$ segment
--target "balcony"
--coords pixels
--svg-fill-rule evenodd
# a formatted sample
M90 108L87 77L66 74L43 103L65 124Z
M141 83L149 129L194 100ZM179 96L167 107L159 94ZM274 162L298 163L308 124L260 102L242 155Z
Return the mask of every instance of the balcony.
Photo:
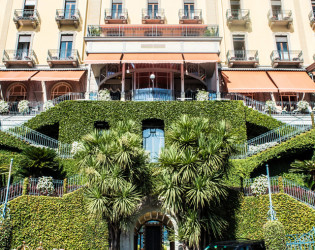
M128 17L128 13L126 9L119 10L113 11L111 10L113 9L106 9L105 12L105 23L108 24L127 24Z
M37 62L37 58L35 52L32 50L24 51L26 50L5 50L3 56L3 62L6 67L15 66L23 66L34 67L35 63Z
M194 10L189 11L182 9L180 10L179 11L179 23L182 24L201 24L202 22L202 10Z
M271 28L281 26L279 27L284 26L290 29L293 23L292 12L293 11L287 10L273 10L275 11L270 10L268 14L269 24Z
M36 29L40 22L40 17L37 10L15 10L13 19L15 24L17 28L20 28L22 26L32 26L34 30L35 29Z
M245 9L234 10L230 9L226 11L227 24L229 27L236 26L243 26L246 28L248 28L250 23L250 11Z
M259 63L258 52L257 50L229 50L227 54L228 66L231 67L237 66L242 67L242 66L247 67L251 66L253 67L257 67Z
M304 61L303 59L303 55L302 51L291 51L293 50L287 51L280 51L276 50L272 52L270 57L272 62L272 67L276 68L277 67L302 67Z
M315 30L315 12L313 11L311 11L309 15L310 24L313 30Z
M101 26L88 25L87 38L98 38L96 37L105 38L148 38L152 37L167 38L191 38L195 37L200 38L215 38L219 37L219 26L217 25L207 26L209 25L200 25L200 27L193 26L187 25L165 25L161 26L157 25L136 26L134 25L130 26L126 25L108 26L105 25Z
M64 51L66 50L50 50L48 51L47 62L50 67L53 67L59 65L70 65L74 67L78 67L80 62L80 58L79 55L78 50Z
M64 25L75 26L73 27L78 28L80 24L81 20L81 18L80 13L78 9L72 10L57 9L56 12L55 20L56 20L58 27L59 28Z
M164 24L165 22L165 18L164 9L158 9L158 11L150 11L147 9L143 9L142 12L142 23L145 24Z

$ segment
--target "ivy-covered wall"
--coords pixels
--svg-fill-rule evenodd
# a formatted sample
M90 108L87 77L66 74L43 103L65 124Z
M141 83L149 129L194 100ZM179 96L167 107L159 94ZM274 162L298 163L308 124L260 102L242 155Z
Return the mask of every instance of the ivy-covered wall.
M41 196L22 196L10 202L10 214L13 227L11 248L17 248L24 240L32 250L39 246L39 242L42 241L44 249L107 249L108 243L108 237L106 224L98 222L92 219L89 219L85 209L82 190L79 190L73 193L68 194L61 198Z

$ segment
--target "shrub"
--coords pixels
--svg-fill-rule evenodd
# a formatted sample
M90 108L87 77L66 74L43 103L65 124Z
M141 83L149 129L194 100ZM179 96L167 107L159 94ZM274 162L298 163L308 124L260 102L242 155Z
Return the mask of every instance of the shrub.
M51 195L55 191L53 183L53 178L51 177L46 177L44 176L39 178L38 183L36 187L37 191L38 189L42 195L47 195L47 196Z
M257 177L251 186L252 192L255 196L259 196L265 194L268 187L268 180L267 176L263 175L262 175L258 177Z
M9 104L3 100L0 100L0 114L5 113L7 113L9 110Z
M197 98L197 101L208 101L209 99L209 93L207 91L203 90L198 90L196 98Z
M19 102L18 105L18 109L19 113L25 113L29 111L29 101L25 100L23 100Z
M46 102L45 101L43 108L44 111L46 111L53 107L54 107L54 105L52 101L50 100Z
M267 102L266 100L265 107L265 111L268 111L270 113L276 110L276 105L275 101L269 100Z
M100 90L98 93L98 100L101 101L111 101L110 91L107 89L102 89L104 90Z
M297 107L300 112L308 112L309 107L309 103L306 101L302 101L304 100L300 101L297 103Z
M284 227L282 223L278 221L268 221L264 226L263 228L264 236L265 243L268 250L282 250L286 249L285 236L285 232Z
M0 249L10 249L10 245L12 233L12 226L10 221L8 218L1 221L0 222ZM1 218L2 220L2 217Z

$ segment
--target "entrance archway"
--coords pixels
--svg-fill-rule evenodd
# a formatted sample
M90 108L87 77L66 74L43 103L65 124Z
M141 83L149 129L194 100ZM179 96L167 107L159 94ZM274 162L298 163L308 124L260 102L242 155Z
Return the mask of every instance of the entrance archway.
M134 250L160 250L162 249L175 250L175 245L174 241L170 237L170 233L174 231L174 226L171 218L167 215L157 211L151 211L153 212L148 212L139 218L135 226L134 233Z

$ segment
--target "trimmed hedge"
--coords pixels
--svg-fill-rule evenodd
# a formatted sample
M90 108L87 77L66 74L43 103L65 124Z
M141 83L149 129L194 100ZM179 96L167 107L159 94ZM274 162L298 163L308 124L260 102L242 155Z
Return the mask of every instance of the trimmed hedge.
M22 150L29 145L21 140L18 139L13 136L12 136L1 131L0 132L0 149L2 144L3 146L17 149Z
M284 225L286 234L297 234L309 232L315 224L315 210L300 202L285 194L272 194L273 205L276 212L277 219ZM245 197L240 208L236 214L237 219L236 238L263 239L263 226L267 221L269 206L269 198L267 194L259 197Z
M239 101L223 101L201 102L181 102L177 101L167 102L128 102L112 101L108 102L100 101L67 101L37 116L26 123L27 127L37 130L46 125L52 125L59 122L59 140L68 143L80 140L81 137L93 130L95 121L104 121L108 122L110 126L115 126L118 120L131 119L137 122L137 126L140 134L142 125L142 121L146 119L160 119L164 121L166 131L172 122L176 121L181 115L186 114L190 116L201 116L209 118L215 122L222 119L228 120L239 136L241 142L246 140L246 132L245 115L243 103Z
M89 219L85 209L83 197L82 189L60 198L41 196L22 196L10 202L10 211L12 227L12 237L11 248L15 248L20 245L25 240L27 245L34 250L42 240L44 249L51 249L55 248L62 249L107 249L108 241L108 237L106 224Z
M264 232L264 236L266 247L269 250L286 250L285 233L284 227L281 222L277 221L269 221L263 226Z

